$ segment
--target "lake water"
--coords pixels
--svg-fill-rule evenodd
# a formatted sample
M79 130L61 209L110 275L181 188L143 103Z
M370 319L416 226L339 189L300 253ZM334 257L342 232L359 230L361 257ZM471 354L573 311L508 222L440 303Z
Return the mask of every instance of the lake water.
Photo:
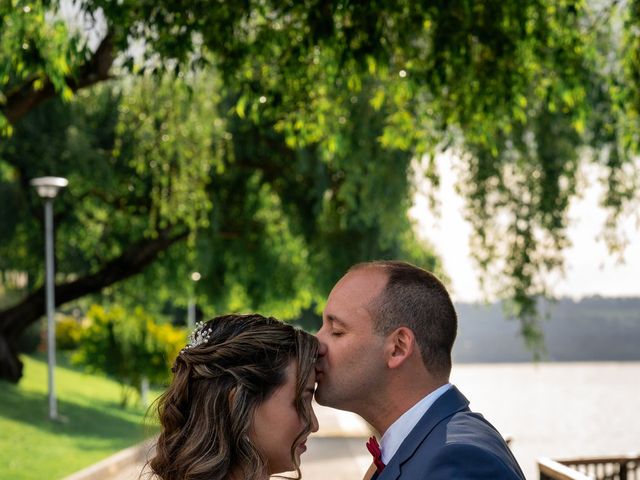
M640 362L582 362L578 363L454 364L451 381L470 399L472 410L480 412L503 433L513 438L512 449L529 480L538 478L535 459L542 456L557 458L622 454L640 452Z

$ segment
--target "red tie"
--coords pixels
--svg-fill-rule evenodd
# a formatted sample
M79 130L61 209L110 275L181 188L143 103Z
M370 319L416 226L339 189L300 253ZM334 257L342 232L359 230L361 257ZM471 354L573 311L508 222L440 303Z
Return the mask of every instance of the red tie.
M385 466L382 460L381 455L381 451L378 443L376 437L370 437L369 441L366 444L368 450L371 454L373 456L373 460L379 475L383 470Z

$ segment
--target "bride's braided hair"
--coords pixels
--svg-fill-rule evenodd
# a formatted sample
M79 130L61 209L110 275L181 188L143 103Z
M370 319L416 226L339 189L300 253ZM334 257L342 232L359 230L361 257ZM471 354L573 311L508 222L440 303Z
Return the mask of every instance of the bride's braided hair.
M252 314L248 315L226 315L212 319L199 328L188 346L180 352L173 367L174 378L166 392L160 397L157 408L162 430L157 443L156 454L148 463L156 476L163 480L212 480L228 478L234 469L240 469L245 480L263 479L268 475L265 462L249 438L254 409L286 381L286 369L292 360L297 363L296 408L307 427L298 438L311 431L311 414L302 397L306 385L313 370L318 348L317 340L311 335L275 319ZM295 441L291 448L292 461L296 464Z

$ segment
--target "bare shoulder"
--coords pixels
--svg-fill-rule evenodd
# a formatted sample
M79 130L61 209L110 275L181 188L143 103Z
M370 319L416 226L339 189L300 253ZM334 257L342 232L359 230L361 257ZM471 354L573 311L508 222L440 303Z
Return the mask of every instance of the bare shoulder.
M364 476L363 480L370 480L373 476L376 470L376 468L374 464L372 463L367 471Z

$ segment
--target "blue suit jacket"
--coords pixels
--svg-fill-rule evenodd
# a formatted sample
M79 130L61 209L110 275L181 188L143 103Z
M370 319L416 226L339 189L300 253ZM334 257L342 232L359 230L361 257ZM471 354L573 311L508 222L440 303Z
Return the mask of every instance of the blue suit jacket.
M398 479L417 480L462 480L471 479L502 480L525 479L520 467L500 434L482 415L473 412L468 408L469 402L456 387L452 387L441 396L429 409L403 442L382 473L372 478L379 480L394 480Z

